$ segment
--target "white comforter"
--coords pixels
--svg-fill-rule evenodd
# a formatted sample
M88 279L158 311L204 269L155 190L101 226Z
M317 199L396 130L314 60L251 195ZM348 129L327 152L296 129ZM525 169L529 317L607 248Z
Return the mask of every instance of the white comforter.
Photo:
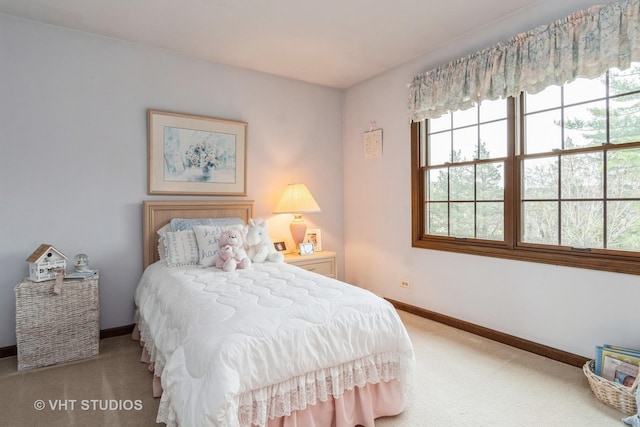
M333 395L338 398L346 388L396 379L406 382L414 363L412 346L406 331L393 307L386 301L363 289L283 263L253 264L251 269L228 272L213 268L181 267L168 268L162 261L152 265L145 271L136 291L137 320L142 337L155 365L155 374L161 377L164 391L158 416L158 422L188 426L234 426L266 423L266 418L285 415Z

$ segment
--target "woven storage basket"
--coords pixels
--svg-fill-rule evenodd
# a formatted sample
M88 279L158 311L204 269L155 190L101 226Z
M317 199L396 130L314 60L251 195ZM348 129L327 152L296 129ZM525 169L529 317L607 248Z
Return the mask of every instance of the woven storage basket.
M583 367L583 371L587 378L591 388L596 397L602 402L623 412L628 415L632 415L637 413L636 396L636 390L638 386L638 380L640 375L638 375L632 387L627 387L604 378L595 374L595 360L590 360Z
M53 293L54 280L37 283L25 280L15 287L16 305L16 330L18 371L78 360L98 355L99 351L99 301L98 278L97 273L94 277L83 280L65 280L60 295Z

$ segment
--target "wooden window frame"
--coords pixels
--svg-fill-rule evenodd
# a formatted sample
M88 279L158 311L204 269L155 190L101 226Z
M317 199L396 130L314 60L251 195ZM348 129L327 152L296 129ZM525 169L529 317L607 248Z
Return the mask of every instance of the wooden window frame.
M411 183L412 215L412 247L485 256L540 263L640 275L640 254L628 252L574 251L570 248L550 247L546 245L524 244L518 242L520 223L520 186L518 182L520 175L519 167L520 163L516 155L514 141L510 141L505 167L505 216L504 241L498 242L470 239L458 239L448 236L425 235L425 183L421 161L423 157L421 140L423 135L420 123L411 123ZM510 99L509 104L509 139L515 138L519 121L515 117L515 99Z

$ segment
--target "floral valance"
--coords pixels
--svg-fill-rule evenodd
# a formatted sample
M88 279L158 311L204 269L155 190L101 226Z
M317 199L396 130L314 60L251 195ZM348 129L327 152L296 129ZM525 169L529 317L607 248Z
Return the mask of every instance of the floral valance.
M522 92L536 93L550 85L561 85L579 77L594 78L613 67L627 69L631 62L640 60L640 0L628 0L623 2L602 6L595 6L552 23L518 35L509 40L415 77L410 85L409 107L411 121L418 121L428 118L436 118L449 111L465 109L484 100L493 100L517 95Z

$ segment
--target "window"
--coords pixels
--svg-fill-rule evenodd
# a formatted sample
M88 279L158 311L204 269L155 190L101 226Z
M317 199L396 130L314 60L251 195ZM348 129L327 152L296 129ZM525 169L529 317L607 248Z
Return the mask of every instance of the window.
M507 102L503 100L487 102L467 110L450 113L424 124L429 127L426 133L425 186L426 193L425 216L426 234L437 236L450 236L461 239L471 238L504 241L504 198L505 178L504 173L508 147Z
M467 110L448 113L438 118L415 123L412 128L413 204L414 246L427 248L640 274L640 63L634 63L630 69L623 71L613 69L596 79L578 79L561 87L551 86L536 94L523 93L517 98L484 102Z

